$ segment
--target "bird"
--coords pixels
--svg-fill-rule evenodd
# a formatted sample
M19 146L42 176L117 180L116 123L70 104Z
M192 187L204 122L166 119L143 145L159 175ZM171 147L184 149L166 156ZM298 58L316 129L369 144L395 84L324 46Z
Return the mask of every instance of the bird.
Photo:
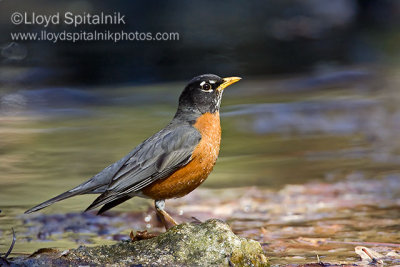
M221 136L220 116L219 112L223 93L225 88L239 81L241 77L232 77L222 78L213 74L203 74L192 79L185 87L180 96L177 111L169 124L134 148L131 152L118 161L108 166L85 182L67 191L33 207L25 212L27 214L40 210L54 203L74 196L86 194L100 194L85 211L88 211L100 207L98 215L134 197L139 197L153 199L156 212L166 230L178 224L165 210L165 200L184 196L191 192L206 180L213 169L219 155Z

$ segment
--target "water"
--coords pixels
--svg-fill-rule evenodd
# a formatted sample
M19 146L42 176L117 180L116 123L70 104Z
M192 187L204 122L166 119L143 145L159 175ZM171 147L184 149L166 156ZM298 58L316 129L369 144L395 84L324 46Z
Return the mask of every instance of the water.
M241 82L227 89L223 98L221 119L223 131L221 153L215 169L202 187L217 189L255 186L277 192L284 189L286 184L304 185L312 181L335 183L348 179L349 175L358 175L367 181L400 174L400 107L400 98L397 91L400 82L397 70L351 69L302 77L260 78L245 78ZM38 215L23 215L23 211L49 198L73 187L122 157L143 140L166 125L175 113L178 96L185 83L172 83L136 87L130 86L119 86L111 88L76 88L28 90L0 89L0 200L0 253L6 252L11 240L11 227L15 228L18 238L13 254L28 254L41 247L71 248L81 244L97 244L110 243L120 235L129 235L129 227L139 229L147 226L141 221L152 212L150 201L140 199L129 201L116 209L121 212L132 211L139 216L130 223L122 219L103 223L113 227L103 236L98 234L98 228L83 227L67 231L60 229L49 230L52 234L40 233L39 226L48 225L39 218L55 218ZM100 225L109 217L82 217L77 215L92 202L95 196L82 196L61 202L44 210L45 215L70 213L72 224L76 226L76 220L93 221L93 225ZM246 226L251 226L255 221L258 229L263 224L259 216ZM362 211L371 216L377 212L378 208ZM379 216L387 214L398 214L386 209ZM378 230L372 230L371 236L378 235ZM240 220L227 216L234 223ZM185 203L183 199L175 203ZM64 219L54 219L58 222ZM355 230L346 228L350 232Z

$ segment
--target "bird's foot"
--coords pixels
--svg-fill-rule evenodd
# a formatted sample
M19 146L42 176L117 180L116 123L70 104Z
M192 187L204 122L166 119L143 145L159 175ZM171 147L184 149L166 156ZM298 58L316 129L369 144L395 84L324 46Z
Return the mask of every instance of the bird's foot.
M174 226L178 225L178 223L164 210L165 206L165 201L163 200L158 200L156 201L155 202L155 206L156 212L158 216L163 224L166 230L167 230Z

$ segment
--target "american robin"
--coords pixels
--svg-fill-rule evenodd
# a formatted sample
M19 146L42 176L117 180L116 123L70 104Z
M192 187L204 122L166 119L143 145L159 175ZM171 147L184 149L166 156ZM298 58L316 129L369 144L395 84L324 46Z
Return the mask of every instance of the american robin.
M180 95L178 109L173 119L166 127L143 142L135 148L127 155L120 160L110 165L87 181L70 190L40 204L26 211L25 213L35 212L61 200L78 195L96 193L100 194L86 210L90 210L102 206L98 212L100 214L136 196L155 200L155 209L166 229L177 224L174 220L164 209L166 199L181 197L191 192L205 181L215 165L220 149L221 132L219 111L223 90L228 86L242 79L237 77L222 78L216 75L204 74L192 79Z

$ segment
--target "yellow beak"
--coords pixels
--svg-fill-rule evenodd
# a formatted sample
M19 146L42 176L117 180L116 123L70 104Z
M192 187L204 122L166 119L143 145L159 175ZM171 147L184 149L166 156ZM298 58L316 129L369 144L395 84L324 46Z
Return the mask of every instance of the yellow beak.
M242 79L239 77L226 77L228 78L223 78L223 82L217 89L218 91L222 91L223 90L227 87L233 84L234 83L235 83Z

